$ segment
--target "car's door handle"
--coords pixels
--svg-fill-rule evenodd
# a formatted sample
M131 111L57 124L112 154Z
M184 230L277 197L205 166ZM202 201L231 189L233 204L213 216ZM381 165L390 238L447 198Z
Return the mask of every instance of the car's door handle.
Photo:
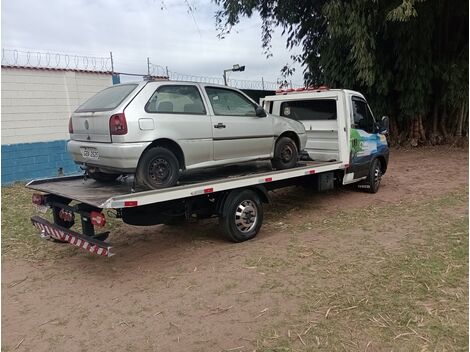
M214 125L214 128L226 128L226 125L222 124L224 123L219 123L216 125Z

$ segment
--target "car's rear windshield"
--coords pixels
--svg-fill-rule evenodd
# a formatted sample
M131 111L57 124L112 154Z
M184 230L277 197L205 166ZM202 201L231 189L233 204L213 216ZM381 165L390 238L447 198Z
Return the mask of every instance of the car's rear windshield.
M112 110L119 106L124 99L137 87L137 84L124 84L110 87L101 91L89 99L78 108L75 112L80 112L103 111Z

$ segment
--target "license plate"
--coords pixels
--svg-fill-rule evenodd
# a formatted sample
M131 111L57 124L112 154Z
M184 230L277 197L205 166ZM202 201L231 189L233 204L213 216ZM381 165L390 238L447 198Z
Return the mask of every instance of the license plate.
M87 159L92 159L96 160L99 159L99 153L97 149L96 148L86 147L82 147L80 148L82 156Z
M35 205L36 210L42 213L46 213L48 209L48 206L44 205Z

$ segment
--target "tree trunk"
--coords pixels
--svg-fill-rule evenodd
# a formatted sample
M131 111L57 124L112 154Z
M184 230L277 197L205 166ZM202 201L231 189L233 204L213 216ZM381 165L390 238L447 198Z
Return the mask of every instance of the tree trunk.
M464 120L467 113L467 102L463 102L461 107L457 125L456 134L455 132L456 137L462 137L463 123Z
M447 109L445 106L440 119L440 126L441 132L444 138L444 140L447 140L448 136L446 125L447 119Z
M418 120L418 125L420 140L421 143L426 143L426 135L424 125L423 127L423 122L422 115L419 115Z

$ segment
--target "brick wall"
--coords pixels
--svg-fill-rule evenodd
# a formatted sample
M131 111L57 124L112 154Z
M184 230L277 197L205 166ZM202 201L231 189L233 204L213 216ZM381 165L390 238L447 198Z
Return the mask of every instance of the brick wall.
M28 180L34 178L56 176L60 173L69 174L79 170L67 155L65 145L68 138L68 121L71 114L81 103L100 90L112 85L112 74L69 71L16 68L2 68L1 86L2 94L1 98L2 112L1 145L2 159L2 184Z

